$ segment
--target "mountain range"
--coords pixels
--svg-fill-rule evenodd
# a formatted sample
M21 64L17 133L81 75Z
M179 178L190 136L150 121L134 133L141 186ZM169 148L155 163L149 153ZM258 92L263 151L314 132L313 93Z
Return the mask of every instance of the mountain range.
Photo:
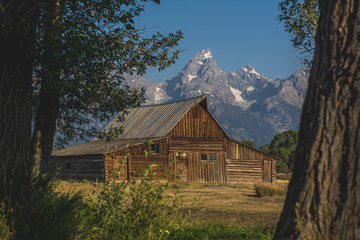
M270 142L274 135L290 129L298 129L302 106L307 88L308 74L306 70L301 69L285 79L279 78L275 80L268 78L264 75L257 72L252 66L248 65L228 74L218 67L210 49L206 49L195 54L185 66L175 77L159 83L153 83L141 76L129 74L125 75L125 82L131 87L142 87L146 90L147 104L156 104L180 100L205 94L208 94L209 105L209 109L228 134L233 138L239 140L252 140L257 146L261 146Z

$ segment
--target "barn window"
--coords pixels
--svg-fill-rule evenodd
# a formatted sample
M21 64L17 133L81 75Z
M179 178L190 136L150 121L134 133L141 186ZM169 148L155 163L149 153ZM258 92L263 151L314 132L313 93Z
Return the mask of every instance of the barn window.
M151 144L151 152L154 153L159 153L160 152L159 143L154 143L156 144Z
M209 154L209 160L211 161L215 161L216 159L216 155L214 154Z
M216 154L201 154L201 160L208 161L208 160L211 161L216 161Z

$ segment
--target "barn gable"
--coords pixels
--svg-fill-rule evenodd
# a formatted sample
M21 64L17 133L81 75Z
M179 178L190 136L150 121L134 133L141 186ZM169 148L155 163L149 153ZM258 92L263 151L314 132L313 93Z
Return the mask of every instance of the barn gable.
M123 128L123 133L116 139L138 139L159 138L166 137L170 132L180 121L185 115L188 115L190 110L199 105L199 107L207 111L207 96L204 95L180 101L168 103L153 105L143 106L131 109L129 109L124 121L119 123L117 116L103 129L104 132L108 132L113 128ZM91 141L99 141L99 138L95 138Z
M221 139L225 137L229 138L229 137L221 126L212 115L208 110L206 105L201 103L207 102L206 98L199 104L192 107L180 120L170 132L168 136L175 137L200 138L205 139Z

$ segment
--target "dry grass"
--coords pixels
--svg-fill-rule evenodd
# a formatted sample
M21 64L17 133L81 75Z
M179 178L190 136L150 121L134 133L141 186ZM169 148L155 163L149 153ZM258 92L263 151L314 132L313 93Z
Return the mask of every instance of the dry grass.
M258 182L254 184L254 186L257 196L261 197L274 196L276 195L281 196L285 195L287 190L287 186L283 184L280 183L272 184L262 182Z
M292 172L288 172L290 173L277 173L277 176L276 174L277 179L290 180L292 176Z
M175 189L181 190L177 196L181 196L179 202L183 207L182 211L186 217L186 221L199 226L215 224L220 224L232 227L246 229L256 229L260 227L270 227L275 226L277 220L282 210L285 196L258 197L253 184L196 184L180 183L176 184L171 184L166 196L170 202L175 195L171 192ZM89 196L96 188L93 183L72 181L69 182L61 181L58 186L59 191L81 191L85 196ZM286 187L288 180L282 180L273 185ZM192 214L188 215L189 211Z
M194 213L190 220L199 225L214 224L224 224L228 226L246 229L248 228L269 227L274 226L281 212L284 200L283 196L270 197L266 198L261 198L257 197L253 184L247 184L229 185L212 185L201 188L197 185L182 189L183 190L181 202L182 202L185 210L190 210ZM199 199L201 196L201 200L194 203L194 198Z

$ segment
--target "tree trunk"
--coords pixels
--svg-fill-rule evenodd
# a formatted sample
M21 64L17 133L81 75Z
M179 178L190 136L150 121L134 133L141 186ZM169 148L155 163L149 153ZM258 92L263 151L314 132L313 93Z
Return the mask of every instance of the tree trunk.
M40 97L40 102L38 108L32 142L33 152L32 156L33 160L33 169L32 169L34 176L38 175L45 172L49 167L51 160L51 154L53 147L56 125L58 114L58 100L57 93L55 90L52 95L51 91L45 91L43 90Z
M2 1L3 8L0 13L0 20L3 24L0 28L0 53L1 58L0 65L0 165L0 201L4 201L6 205L10 207L19 202L26 196L31 177L31 163L30 159L31 141L31 124L32 74L34 59L35 28L38 16L37 5L37 1L10 1ZM24 18L29 20L24 22Z
M54 138L56 131L56 122L58 117L59 105L60 78L61 66L61 27L60 23L61 19L59 4L59 2L54 0L55 1L49 1L46 7L46 16L44 16L44 37L43 42L44 48L44 52L41 59L41 72L40 77L41 85L39 103L37 107L35 127L32 142L33 174L36 176L46 171L51 160L51 153L53 148Z
M356 0L321 0L320 5L320 16L316 40L316 47L313 66L310 75L309 86L305 101L301 119L299 141L293 176L290 182L284 208L276 229L274 239L359 239L360 233L360 36L360 1Z

